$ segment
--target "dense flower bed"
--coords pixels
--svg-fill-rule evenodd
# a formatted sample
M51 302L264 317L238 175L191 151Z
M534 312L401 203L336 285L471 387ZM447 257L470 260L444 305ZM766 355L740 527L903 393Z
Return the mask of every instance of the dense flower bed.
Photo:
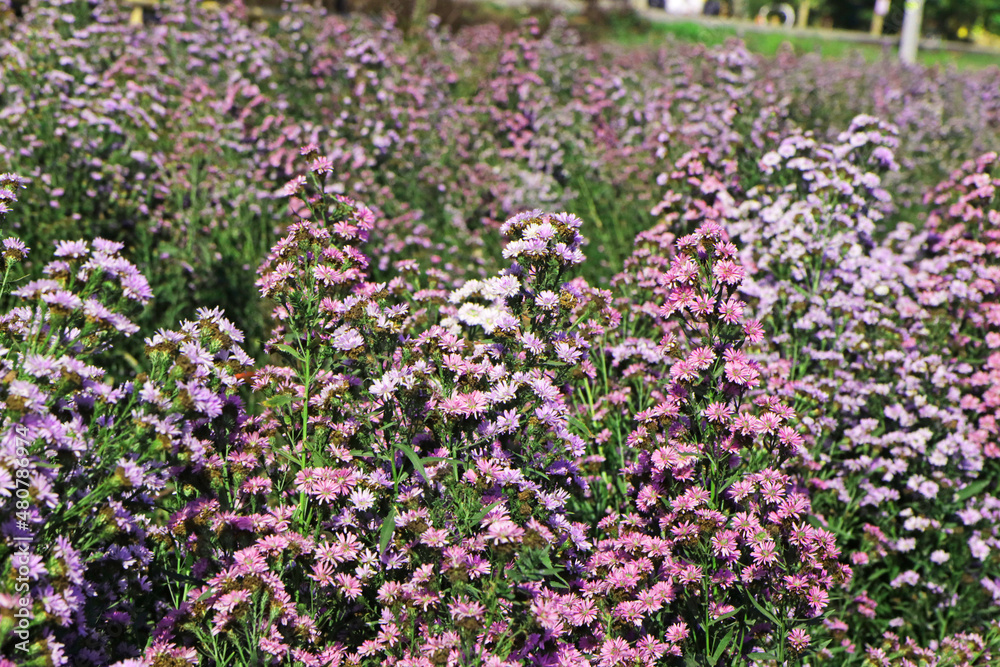
M392 26L292 11L277 25L250 25L242 15L169 6L147 27L131 27L116 5L74 1L30 5L25 20L0 30L0 222L5 267L0 296L0 665L714 665L772 664L985 665L1000 659L1000 445L997 434L1000 376L1000 157L1000 70L957 74L833 63L786 53L764 61L735 44L716 50L676 45L648 53L581 44L561 23L503 34L493 26L402 36Z

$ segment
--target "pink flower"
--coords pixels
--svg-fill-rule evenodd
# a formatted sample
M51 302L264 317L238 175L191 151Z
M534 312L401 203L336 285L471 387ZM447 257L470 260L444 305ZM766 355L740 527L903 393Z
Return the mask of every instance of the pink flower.
M362 591L361 581L355 577L351 575L341 573L334 576L334 580L339 584L341 592L348 598L352 600L356 599L361 595Z
M322 587L332 586L334 583L332 565L326 561L319 561L313 566L312 571L308 576L315 581Z
M688 637L689 631L687 625L683 622L679 622L671 625L667 628L664 637L669 643L679 643Z
M562 606L559 602L553 599L539 596L531 603L531 611L540 626L545 629L556 634L562 634L564 627L561 616Z
M728 559L738 553L738 534L732 530L723 530L712 536L711 543L713 551L719 558Z
M742 351L731 348L725 351L723 355L726 360L725 369L726 379L735 384L750 387L756 386L759 376L759 372L752 361L748 360Z
M576 598L572 603L567 617L570 623L574 626L583 626L593 622L597 617L597 610L592 599L588 598Z
M327 174L332 173L332 162L329 157L322 156L316 158L310 166L310 171L319 174Z
M781 426L778 431L778 440L784 447L793 453L797 453L802 449L804 442L804 438L794 429L788 426Z
M287 182L282 189L281 194L287 197L293 196L302 191L306 183L306 177L302 175L299 175Z
M250 592L244 589L240 589L223 594L213 605L214 609L223 614L230 614L236 607L249 601L250 596Z
M449 610L451 615L454 620L459 621L465 619L482 620L486 610L484 606L477 601L469 600L462 595L453 602L449 604Z
M737 285L743 281L744 277L744 268L735 262L727 259L718 262L713 269L713 273L718 281L728 285Z
M776 547L775 543L771 540L767 540L754 545L752 549L752 557L755 563L762 565L772 565L777 563L777 555L775 551Z
M810 635L801 628L796 628L788 633L788 643L794 653L802 653L810 643Z
M667 644L659 641L650 635L646 635L637 642L636 649L639 657L647 663L652 664L657 662L664 654L668 648Z
M312 494L323 503L329 504L339 495L337 491L336 484L332 479L321 479L313 485Z
M524 530L508 519L504 519L492 522L487 531L486 539L496 544L512 544L520 542L524 534Z
M709 367L715 359L715 355L711 348L706 346L702 346L692 351L687 360L687 362L699 370L703 370Z
M489 394L476 390L464 395L463 395L464 402L465 400L463 414L467 417L480 417L489 407Z
M828 592L816 585L810 587L809 591L806 597L808 602L811 607L813 616L819 616L828 604L829 600Z
M614 609L613 616L620 621L634 625L638 627L642 624L643 612L643 603L633 600L626 600L618 604Z
M734 413L734 409L732 406L717 402L713 402L708 405L703 412L705 418L712 422L723 424L727 423Z
M735 606L728 604L719 604L714 602L710 604L710 615L713 619L717 619L735 610Z
M729 324L734 324L738 322L743 313L745 307L742 301L733 297L724 302L719 305L719 314L722 320Z
M662 591L650 589L637 592L637 600L641 613L648 613L657 611L662 608L664 601Z
M760 322L756 320L748 320L743 326L745 335L748 343L752 345L760 344L764 337L764 329Z
M606 639L602 645L600 653L600 667L615 667L629 662L633 656L634 650L630 648L627 641L619 637Z
M692 487L676 498L671 502L672 508L680 512L691 511L704 504L709 500L710 496L709 492L705 489L697 487Z

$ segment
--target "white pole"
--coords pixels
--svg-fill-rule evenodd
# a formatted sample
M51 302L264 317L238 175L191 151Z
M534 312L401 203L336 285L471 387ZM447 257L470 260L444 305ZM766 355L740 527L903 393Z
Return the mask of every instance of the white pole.
M909 64L915 64L916 60L921 29L924 0L906 0L905 5L904 16L899 49L899 56L902 63Z

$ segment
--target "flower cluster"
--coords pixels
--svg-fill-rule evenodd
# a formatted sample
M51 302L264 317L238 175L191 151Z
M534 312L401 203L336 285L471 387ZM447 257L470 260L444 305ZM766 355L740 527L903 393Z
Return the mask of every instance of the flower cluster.
M273 301L280 328L269 346L292 363L290 367L267 366L257 371L252 385L266 397L263 415L249 419L217 468L228 471L239 491L207 501L195 498L172 519L171 535L184 537L183 552L200 559L204 587L194 587L157 636L178 643L191 636L220 656L244 649L279 658L289 652L309 664L336 659L371 661L491 654L528 656L551 649L538 639L513 648L504 637L523 624L524 593L533 598L539 584L533 558L554 568L588 545L585 528L567 517L566 499L586 488L572 461L583 453L583 441L570 431L564 384L587 354L587 340L565 328L571 320L601 306L590 304L594 289L561 283L561 267L579 263L579 220L568 216L541 216L556 221L569 244L552 260L543 254L494 278L466 283L443 304L415 299L429 325L421 331L408 303L389 304L400 294L413 294L402 278L378 285L368 281L368 259L357 248L372 225L371 211L342 197L307 196L311 219L293 224L262 267L258 287ZM499 315L493 325L471 315L474 298L489 298ZM550 304L544 298L553 287L566 295ZM581 329L594 336L601 327L596 321ZM219 558L220 534L230 535ZM303 616L302 605L318 612Z
M663 337L640 344L634 337L608 350L626 387L635 376L649 390L649 407L638 412L625 442L636 458L625 467L628 503L599 523L601 537L588 563L586 589L602 612L615 621L600 647L607 664L654 664L663 655L702 655L737 662L753 651L780 659L805 651L811 639L800 624L825 612L832 589L850 578L851 569L841 563L833 534L810 525L811 506L800 480L782 471L783 462L802 454L803 437L794 429L795 413L773 396L763 395L747 402L761 387L762 370L749 354L749 345L762 342L760 323L743 318L744 305L737 295L743 276L736 249L717 223L707 223L676 241L676 255L667 243L651 252L666 262L645 262L644 276L619 279L626 286L648 281L663 301L656 311L642 313L651 320L645 329ZM625 355L647 358L643 369L622 364ZM650 258L650 248L639 251L644 260ZM656 350L656 357L636 350Z
M877 226L894 208L878 174L894 168L895 130L870 117L860 117L833 143L822 145L807 135L791 135L760 159L761 181L745 191L734 185L727 190L725 210L716 216L742 247L740 256L748 271L741 290L763 330L766 387L799 405L806 455L801 472L809 482L811 501L830 531L853 538L847 545L857 576L839 618L825 626L848 655L886 630L901 628L927 641L933 638L907 620L916 604L947 618L950 631L972 630L994 613L973 611L994 605L990 498L981 494L989 486L992 418L989 414L991 303L997 287L989 260L992 154L968 164L927 196L932 210L924 233L904 223L879 238ZM671 184L661 206L665 222L645 236L652 242L685 224L675 211L710 211L695 195L678 196ZM628 281L662 291L648 249L642 256L648 266ZM873 588L867 573L888 563L892 574L883 593ZM982 584L974 603L961 582L971 577Z
M48 664L104 665L130 656L147 641L158 608L155 593L165 586L164 562L157 558L152 519L161 499L191 466L186 454L206 449L206 439L217 433L227 389L218 383L210 386L212 354L196 344L198 325L186 325L182 333L161 332L153 345L180 351L182 361L169 370L154 362L154 381L140 375L133 381L115 382L105 369L106 354L119 336L128 336L138 329L130 317L153 297L145 277L120 254L122 244L97 239L55 243L54 258L41 270L44 278L28 281L9 293L15 304L0 320L0 367L4 413L0 446L0 496L7 498L0 519L5 582L0 593L4 621L4 656L19 642L18 658ZM204 311L201 322L231 343L241 335L215 311ZM27 248L8 239L4 290L16 262L27 257ZM10 632L16 610L27 623L27 639ZM234 348L223 351L223 360L233 353L241 371L250 359Z

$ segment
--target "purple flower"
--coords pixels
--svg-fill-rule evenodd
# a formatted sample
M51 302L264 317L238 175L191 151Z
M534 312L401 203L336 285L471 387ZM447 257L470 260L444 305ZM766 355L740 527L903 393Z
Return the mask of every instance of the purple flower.
M87 256L90 251L87 241L82 240L75 241L60 241L56 242L56 249L54 253L55 257L66 257L75 259Z
M95 238L93 241L93 246L95 250L110 256L116 254L121 251L124 247L123 243L111 241L101 238Z
M991 551L990 546L977 534L975 534L967 540L971 555L975 558L981 561L986 561Z
M950 558L950 554L943 550L939 549L932 552L929 557L930 561L936 564L943 564L947 562Z
M146 278L136 270L126 273L121 278L121 286L124 296L145 305L153 297L153 293Z
M491 522L486 533L486 539L491 542L497 544L512 544L520 542L524 534L524 530L512 521L505 519Z
M364 339L358 331L348 325L341 325L333 334L332 339L332 343L335 348L344 352L348 352L365 345Z
M14 237L8 237L3 240L4 256L8 263L24 259L28 254L29 250L21 240Z
M535 298L536 305L543 310L549 311L554 309L558 306L559 300L559 296L555 293L549 290L542 290Z
M222 398L215 392L205 386L196 379L186 383L182 382L177 383L178 388L184 390L188 397L181 402L188 401L190 408L202 413L210 418L215 418L222 414L223 406Z

